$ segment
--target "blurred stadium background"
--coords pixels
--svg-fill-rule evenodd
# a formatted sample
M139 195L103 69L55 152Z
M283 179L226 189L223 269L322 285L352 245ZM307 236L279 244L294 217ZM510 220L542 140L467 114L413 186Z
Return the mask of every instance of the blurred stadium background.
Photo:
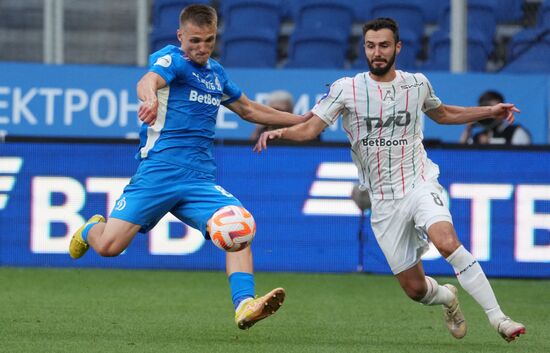
M529 318L542 331L550 313L548 293L550 266L550 0L433 0L429 1L365 0L194 0L0 0L0 268L0 283L17 284L4 292L4 302L13 304L9 318L18 316L18 306L29 306L23 294L39 290L40 277L71 278L75 271L33 274L13 268L44 267L146 269L164 270L223 271L225 255L206 243L196 231L167 216L150 234L138 237L124 255L106 260L91 253L77 263L68 258L67 247L69 237L88 217L97 212L108 214L126 181L135 172L138 123L135 83L146 70L148 54L168 44L175 44L179 11L189 3L207 3L217 8L220 18L218 45L214 54L249 97L264 103L272 90L286 89L295 97L295 113L301 114L309 110L334 79L367 69L362 50L361 25L371 17L388 16L399 20L404 48L398 60L398 69L424 72L445 104L476 106L478 96L487 89L496 89L523 111L516 119L532 133L533 146L467 146L457 144L463 126L439 126L425 118L424 131L429 157L441 166L441 184L446 187L460 240L471 250L489 276L531 280L498 282L496 294L511 292L507 308L514 305L530 311ZM261 156L254 155L249 137L255 127L222 108L218 117L216 153L220 184L240 198L259 223L254 246L256 271L264 273L266 282L288 281L291 288L301 281L269 276L264 272L340 273L348 284L346 274L356 272L390 274L387 265L369 230L368 213L362 214L350 198L357 179L341 126L329 127L319 141L301 145L277 145ZM426 270L433 275L452 276L451 267L433 250L425 256ZM311 338L296 351L355 351L355 347L344 345L334 350L319 337ZM32 347L19 344L20 332L10 331L11 351L34 351ZM461 351L508 351L499 346L483 346L484 338ZM548 342L548 332L524 351L545 352L538 342ZM317 277L321 290L338 277ZM387 352L393 341L383 340L375 347ZM222 282L217 290L222 303L227 290ZM351 306L340 308L352 316L356 309ZM392 285L388 291L399 296L398 285ZM543 306L532 306L538 295ZM75 284L86 292L84 280ZM407 351L406 341L396 351ZM386 320L383 312L376 320ZM341 332L349 329L341 322ZM338 288L329 293L339 296Z
M411 71L421 69L441 71L449 71L451 0L367 0L363 1L341 0L332 1L316 0L196 0L122 0L114 2L107 0L1 0L0 5L0 43L4 49L0 54L0 60L73 64L106 64L145 65L147 51L155 51L167 44L176 44L174 33L182 6L192 3L206 3L218 8L220 23L218 47L214 57L221 60L226 67L299 68L366 68L362 50L361 31L362 24L371 17L392 16L400 23L402 39L407 49L400 59L400 68ZM547 60L536 60L548 55L550 44L550 2L543 0L460 0L466 4L467 31L464 31L468 46L467 69L474 72L550 73L550 65ZM242 55L242 50L250 51L253 55ZM313 55L317 51L324 55ZM317 60L310 60L312 54Z

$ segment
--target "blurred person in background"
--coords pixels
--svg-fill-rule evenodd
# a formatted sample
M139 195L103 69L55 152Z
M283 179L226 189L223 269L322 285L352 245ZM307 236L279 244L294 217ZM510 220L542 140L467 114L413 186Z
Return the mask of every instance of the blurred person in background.
M277 110L284 112L293 113L294 105L294 101L291 93L285 90L277 90L272 92L271 92L265 104ZM276 129L283 127L281 126L276 126L272 125L268 126L264 125L256 125L256 126L250 137L250 140L256 141L263 132ZM321 141L320 135L312 140Z
M476 122L467 124L460 138L460 143L473 144L514 145L531 145L531 135L526 129L519 124L511 124L505 120L497 119L490 117ZM478 106L494 106L505 101L503 95L496 91L490 90L485 92L478 98Z
M266 105L283 112L293 113L294 105L293 98L289 91L283 90L278 90L271 92L266 102ZM255 128L250 137L250 139L256 141L262 133L266 131L275 129L280 128L280 126L276 126L256 125Z
M479 263L458 239L442 186L438 183L439 167L428 158L422 142L423 138L420 120L423 112L439 124L462 124L475 122L489 117L512 123L518 110L513 104L501 103L493 106L463 107L443 104L436 95L428 79L421 73L409 73L396 69L396 59L402 48L397 22L390 18L377 18L365 24L363 28L365 52L370 70L351 77L344 77L334 82L327 93L311 110L312 117L305 122L291 127L264 132L256 143L254 150L260 152L266 149L268 141L279 139L301 141L313 138L342 116L342 124L350 142L352 159L358 170L361 189L369 192L371 203L371 227L391 269L407 296L425 305L442 305L444 319L451 335L459 340L466 335L467 325L459 304L457 288L451 284L440 285L435 279L425 275L420 257L429 249L429 240L453 268L459 283L484 310L493 328L508 342L527 332L525 326L511 319L503 313L488 280Z
M228 78L223 67L210 57L215 47L217 28L217 15L214 8L204 5L190 5L182 10L176 35L182 47L169 45L151 55L149 70L137 84L138 97L142 102L138 111L138 118L145 123L141 126L139 151L136 156L140 163L137 171L123 191L107 222L102 215L92 216L71 238L69 251L72 258L81 258L91 246L100 256L117 256L125 250L138 232L148 232L168 211L190 226L197 229L208 239L210 220L213 214L227 206L243 207L240 200L215 183L216 168L213 152L216 118L221 103L247 121L269 125L287 126L304 121L304 117L278 111L250 100L235 83ZM284 288L275 288L264 296L255 299L255 285L251 250L249 246L239 251L226 253L226 266L235 312L235 321L239 328L246 329L277 311L285 298Z

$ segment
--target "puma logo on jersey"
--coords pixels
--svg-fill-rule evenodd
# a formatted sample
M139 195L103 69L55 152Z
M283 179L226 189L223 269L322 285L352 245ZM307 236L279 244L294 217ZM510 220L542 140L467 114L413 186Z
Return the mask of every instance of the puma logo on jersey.
M378 117L368 117L364 119L367 127L367 131L371 132L374 128L389 127L393 125L400 126L406 126L410 124L411 120L410 113L407 111L398 111L395 116L390 116L384 121Z
M401 89L409 89L422 86L424 83L425 82L420 82L418 83L406 85L400 85Z
M205 78L201 77L198 73L192 71L192 75L209 90L216 90L220 91L222 90L221 85L217 77L216 75L215 77L215 81L213 82Z

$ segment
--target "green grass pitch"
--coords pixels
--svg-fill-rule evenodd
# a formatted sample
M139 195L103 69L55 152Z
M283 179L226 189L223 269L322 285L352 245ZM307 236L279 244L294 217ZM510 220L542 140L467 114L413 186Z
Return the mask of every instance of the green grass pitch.
M468 322L468 334L463 340L454 340L444 326L440 307L425 307L406 298L393 277L358 274L314 274L256 273L257 294L261 294L279 285L287 289L287 301L278 313L247 331L240 331L233 322L233 313L226 276L220 272L201 272L83 269L21 269L1 267L0 272L0 352L171 352L237 352L241 353L340 352L428 353L485 352L550 352L550 280L525 280L491 279L493 287L505 312L527 325L527 333L516 342L507 343L491 328L482 310L463 290L459 288L462 307ZM456 279L438 278L440 283L450 282L456 284Z

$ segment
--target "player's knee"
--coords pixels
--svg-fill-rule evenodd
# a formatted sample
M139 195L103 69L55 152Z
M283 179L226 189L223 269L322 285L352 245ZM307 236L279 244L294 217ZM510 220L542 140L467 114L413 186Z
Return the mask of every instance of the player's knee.
M405 292L408 297L415 301L420 301L426 294L427 288L425 282L411 282L406 284L403 288Z
M212 215L207 224L207 230L213 243L224 251L233 252L242 250L249 246L255 236L256 228L256 223L250 212L241 206L230 205L222 207Z
M446 258L450 255L461 245L456 234L456 232L451 224L447 222L438 222L431 226L428 230L428 234L430 238L434 245L442 256Z
M459 241L456 236L449 235L439 242L436 246L441 255L445 258L449 257L461 244Z
M119 255L123 252L124 249L121 249L114 244L112 243L105 243L98 246L97 246L95 250L100 256L105 257L115 257Z

